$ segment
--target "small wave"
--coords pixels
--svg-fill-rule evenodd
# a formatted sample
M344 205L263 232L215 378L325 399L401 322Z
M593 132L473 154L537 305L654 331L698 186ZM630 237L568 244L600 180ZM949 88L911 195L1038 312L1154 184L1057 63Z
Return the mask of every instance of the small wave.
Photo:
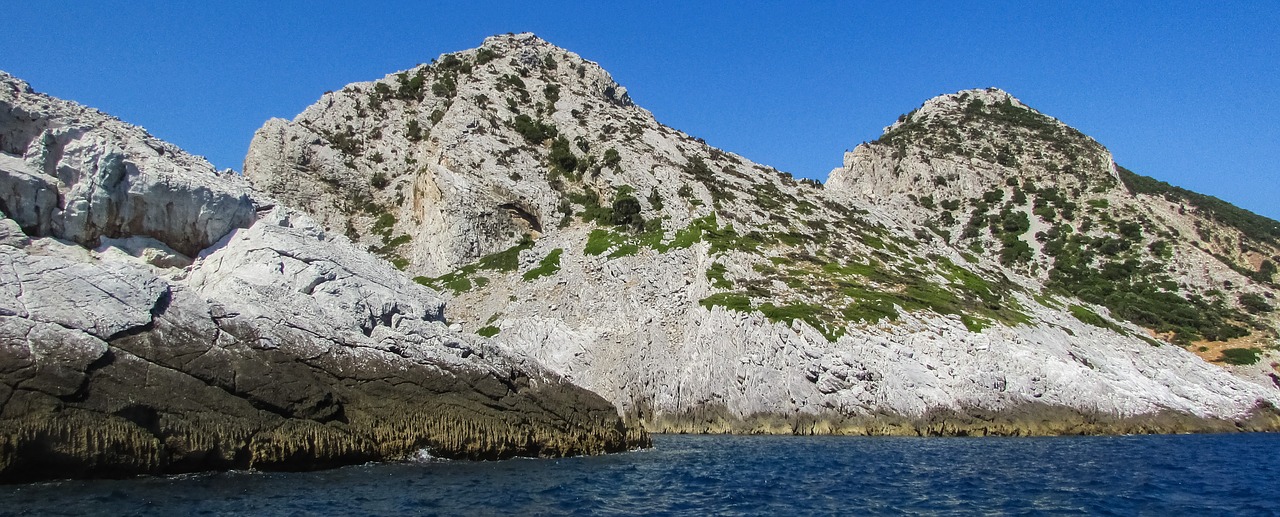
M450 461L449 459L433 455L432 451L429 447L425 447L418 450L408 457L406 461L410 463L438 463Z

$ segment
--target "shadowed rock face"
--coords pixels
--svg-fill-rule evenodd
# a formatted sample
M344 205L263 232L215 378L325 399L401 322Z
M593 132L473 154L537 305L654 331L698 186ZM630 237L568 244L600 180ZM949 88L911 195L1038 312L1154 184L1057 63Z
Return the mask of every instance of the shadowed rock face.
M607 453L647 445L647 436L624 425L613 405L529 360L477 337L460 336L448 329L439 294L411 282L385 262L318 228L310 219L254 192L236 176L217 174L204 162L101 113L31 92L25 84L0 73L0 311L0 482L252 468L298 470L408 457L424 449L439 457L477 459Z

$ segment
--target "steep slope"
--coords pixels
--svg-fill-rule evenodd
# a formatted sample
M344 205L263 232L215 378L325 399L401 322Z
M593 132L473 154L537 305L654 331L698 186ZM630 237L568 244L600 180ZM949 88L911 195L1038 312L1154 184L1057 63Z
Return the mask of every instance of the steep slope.
M27 84L0 72L0 294L0 481L243 468L306 469L409 456L423 449L447 457L496 458L518 455L551 456L616 451L644 443L645 437L624 426L615 407L517 353L447 329L439 294L405 279L388 264L324 231L303 214L278 206L234 174L219 174L206 162L100 112L33 92Z
M442 56L430 64L330 92L292 121L271 120L256 134L244 167L247 178L285 203L303 208L394 262L420 282L451 294L446 317L467 329L520 350L618 405L654 430L943 434L1136 432L1275 427L1276 386L1245 381L1176 347L1162 346L1133 325L1113 320L1066 296L1041 293L1040 282L959 250L925 230L901 225L894 214L727 153L658 123L595 64L528 34L489 37L480 48Z
M1280 223L1257 216L1215 199L1174 188L1116 166L1107 149L1073 129L1022 104L1005 92L989 88L939 96L889 127L878 141L861 145L845 156L845 167L833 171L827 184L829 196L878 206L906 225L940 236L949 243L978 255L995 257L1004 268L1043 283L1050 290L1106 307L1114 314L1212 359L1253 349L1265 357L1251 373L1262 379L1275 373L1269 363L1279 358L1273 352L1280 323L1271 307L1277 293L1274 264L1280 252Z

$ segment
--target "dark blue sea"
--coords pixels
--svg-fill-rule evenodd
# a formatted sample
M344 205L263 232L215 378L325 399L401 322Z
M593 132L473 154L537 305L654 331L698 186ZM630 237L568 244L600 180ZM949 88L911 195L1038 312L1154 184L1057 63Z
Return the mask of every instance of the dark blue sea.
M497 462L436 461L364 465L310 473L238 472L108 481L70 481L0 487L0 515L500 515L965 515L969 514L1058 515L1280 515L1280 434L1158 436L1017 438L776 437L760 436L656 436L651 450L605 456L554 460L521 459Z

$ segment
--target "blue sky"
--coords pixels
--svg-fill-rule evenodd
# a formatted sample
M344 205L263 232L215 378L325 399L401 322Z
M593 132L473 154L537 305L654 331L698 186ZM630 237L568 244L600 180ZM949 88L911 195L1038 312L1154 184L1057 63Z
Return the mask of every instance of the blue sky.
M326 91L426 62L441 54L478 46L487 34L530 31L602 65L662 122L729 150L800 176L824 179L848 148L877 137L883 127L932 96L969 88L997 86L1092 136L1111 149L1119 163L1135 171L1223 199L1280 220L1280 90L1280 9L1268 2L1185 5L1157 2L1082 7L1084 2L901 2L889 6L866 2L641 2L216 2L133 2L38 2L6 10L5 30L0 32L0 68L28 81L38 90L100 108L209 159L217 166L239 169L253 132L269 117L291 118Z

